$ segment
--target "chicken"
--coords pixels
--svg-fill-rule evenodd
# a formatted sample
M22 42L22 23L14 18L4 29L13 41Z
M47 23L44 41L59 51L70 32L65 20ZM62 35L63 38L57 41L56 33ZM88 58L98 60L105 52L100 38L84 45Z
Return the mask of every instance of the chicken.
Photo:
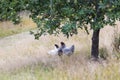
M55 45L55 49L49 51L48 54L51 55L58 55L58 49L59 47L56 43Z
M71 47L66 47L65 43L63 42L61 42L61 46L59 47L56 43L55 45L55 49L49 51L48 54L51 55L60 55L58 56L66 55L70 56L71 55L74 53L74 49L75 49L74 45L70 46Z
M63 42L61 42L61 46L58 51L58 54L62 52L62 54L68 55L69 56L73 54L74 53L74 49L75 49L74 45L70 46L71 47L66 47L65 43Z

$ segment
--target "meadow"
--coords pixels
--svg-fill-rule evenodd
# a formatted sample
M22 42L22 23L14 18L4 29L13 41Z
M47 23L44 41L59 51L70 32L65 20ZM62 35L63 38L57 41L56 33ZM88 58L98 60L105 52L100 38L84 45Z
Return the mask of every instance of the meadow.
M24 12L23 12L20 14L22 19L21 18L21 23L19 24L14 25L12 22L8 21L0 22L0 38L3 37L5 37L11 35L16 34L30 30L32 30L36 28L36 24L34 23L33 23L32 19L28 18L28 15Z
M100 57L99 61L92 61L90 58L91 38L92 34L92 30L88 31L91 33L89 35L83 30L80 29L78 35L74 35L73 37L67 38L62 34L61 34L57 36L51 35L41 36L39 40L35 40L33 35L29 35L29 30L31 30L35 29L35 24L29 18L25 17L24 17L22 21L19 25L14 25L10 22L0 22L0 50L0 80L120 80L120 66L119 51L115 51L114 44L120 44L119 41L116 43L114 42L115 36L119 36L120 32L120 27L119 29L120 22L115 22L117 23L116 27L107 26L101 30L100 37ZM73 44L75 45L75 53L71 56L70 57L66 56L58 57L60 56L52 56L47 54L48 51L54 48L54 44L60 44L61 41L65 42L67 46L69 46Z

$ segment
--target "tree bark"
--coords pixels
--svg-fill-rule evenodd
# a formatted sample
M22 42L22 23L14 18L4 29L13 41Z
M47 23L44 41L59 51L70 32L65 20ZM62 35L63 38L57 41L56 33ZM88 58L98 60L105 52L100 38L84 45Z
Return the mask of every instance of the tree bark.
M98 59L99 53L99 35L100 29L96 30L93 31L92 42L91 54L92 58Z

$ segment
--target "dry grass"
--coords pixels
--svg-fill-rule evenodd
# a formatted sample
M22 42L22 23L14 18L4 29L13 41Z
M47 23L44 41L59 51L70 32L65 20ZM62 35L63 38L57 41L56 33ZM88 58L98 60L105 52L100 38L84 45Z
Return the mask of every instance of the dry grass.
M117 41L118 41L118 39L120 32L120 25L119 27L120 23L120 22L117 21L116 23L117 25L115 27L107 26L101 30L100 39L100 48L105 48L110 58L114 58L112 57L115 56L116 53L114 49L115 49L115 45L114 45L116 42L116 45L119 45L120 43L118 42L115 41L115 37L117 37Z
M40 37L40 40L34 40L34 37L31 35L29 35L29 32L23 32L23 33L7 37L0 39L0 79L3 80L119 80L120 78L120 60L115 58L110 54L114 54L112 43L115 28L113 27L108 26L101 30L100 39L100 48L104 48L105 47L107 51L110 56L105 60L100 59L100 61L98 62L94 62L89 60L91 43L91 38L92 30L88 36L84 30L79 30L79 34L72 37L68 39L61 34L57 37L58 36L48 36L50 35ZM59 44L62 40L63 41L69 46L73 44L75 45L75 53L70 57L65 56L61 57L55 56L51 56L47 55L47 51L48 51L54 48L55 43ZM27 20L22 23L24 27L25 26L34 25L33 23ZM6 25L10 25L9 24L5 23L0 24L4 26ZM118 29L120 30L119 26L119 22L118 25Z
M32 19L30 19L27 15L26 17L25 13L21 13L21 19L22 17L21 22L21 23L17 25L15 25L11 22L10 21L0 22L0 37L4 37L8 36L22 32L23 32L34 29L36 28L36 24L34 23L33 23Z

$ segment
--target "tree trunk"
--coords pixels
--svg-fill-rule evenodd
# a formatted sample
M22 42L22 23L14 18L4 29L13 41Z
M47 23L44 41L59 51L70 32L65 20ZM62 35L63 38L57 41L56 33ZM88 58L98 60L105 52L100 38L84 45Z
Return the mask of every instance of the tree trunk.
M99 53L99 35L100 29L96 30L93 31L92 42L91 54L92 58L98 59Z

